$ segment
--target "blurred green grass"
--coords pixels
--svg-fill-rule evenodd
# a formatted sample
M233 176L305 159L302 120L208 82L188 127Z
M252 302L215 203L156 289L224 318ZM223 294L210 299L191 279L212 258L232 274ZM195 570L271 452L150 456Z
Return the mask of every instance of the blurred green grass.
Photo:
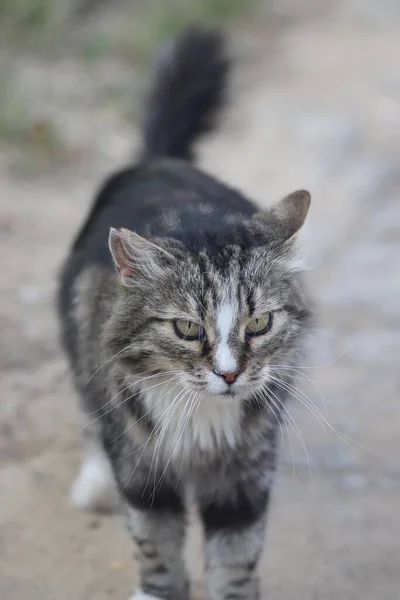
M3 26L10 27L15 31L21 31L25 32L40 29L50 24L55 10L55 4L53 0L0 0L0 21Z
M155 7L150 7L141 19L132 19L131 27L123 27L120 40L128 57L137 61L146 61L152 52L160 43L176 34L188 24L195 22L210 25L222 25L228 21L243 16L251 11L255 3L251 0L186 0L186 2L166 2Z
M0 137L10 142L20 140L26 127L26 113L21 103L20 98L16 90L15 83L9 72L2 72L0 75Z
M69 54L77 54L89 60L103 58L116 52L120 57L138 61L146 60L150 52L165 39L175 34L189 23L196 22L212 25L220 25L237 18L251 15L258 0L132 0L132 2L114 3L110 0L92 0L83 14L80 8L82 3L78 0L0 0L0 47L8 46L21 51L27 50L31 52L44 53L47 57Z
M0 142L3 148L13 155L15 166L21 174L34 173L47 167L65 163L68 153L61 134L53 122L45 116L39 116L31 113L28 99L21 94L16 83L13 78L12 73L1 71L0 76Z
M7 47L23 51L27 50L37 52L48 49L56 42L64 28L72 5L70 0L0 0L0 31L2 48Z
M253 15L260 0L135 0L120 2L109 0L0 0L0 142L3 148L9 145L18 146L31 163L32 156L44 157L50 161L63 155L64 144L61 133L46 115L38 116L32 112L28 94L21 94L15 71L18 60L38 60L47 62L51 74L51 64L64 59L80 62L97 63L111 59L133 67L145 78L146 72L143 67L148 64L149 57L159 45L190 23L201 23L213 26L222 26L240 19L248 19ZM125 82L126 89L119 85L99 95L97 100L124 104L126 99L132 108L131 82Z

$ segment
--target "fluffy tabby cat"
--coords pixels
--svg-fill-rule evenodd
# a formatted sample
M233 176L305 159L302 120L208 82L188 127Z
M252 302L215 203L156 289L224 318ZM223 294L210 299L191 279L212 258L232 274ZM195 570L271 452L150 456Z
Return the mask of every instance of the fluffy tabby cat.
M86 450L82 468L72 492L75 504L104 510L118 499L128 523L128 531L136 542L141 580L133 599L188 600L188 582L182 557L185 529L185 511L189 501L196 503L205 534L205 576L207 600L254 600L258 598L257 565L262 548L277 445L277 424L289 387L286 369L294 366L311 317L302 279L302 265L298 259L296 236L307 215L310 199L308 192L297 191L263 212L241 194L195 168L191 162L194 139L211 128L213 117L223 100L228 66L220 33L193 27L185 31L160 59L148 99L143 130L143 152L138 164L113 175L102 187L64 267L59 301L63 341L88 422L86 430Z

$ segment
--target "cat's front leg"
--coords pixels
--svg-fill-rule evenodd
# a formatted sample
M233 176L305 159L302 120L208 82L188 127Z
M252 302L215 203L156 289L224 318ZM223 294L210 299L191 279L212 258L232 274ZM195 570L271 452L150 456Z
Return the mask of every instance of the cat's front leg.
M176 490L164 483L152 497L140 490L130 490L124 501L124 509L127 519L127 527L129 532L136 544L139 569L139 585L137 590L130 600L188 600L188 586L182 554L185 532L185 517L183 504Z
M201 507L201 514L204 525L206 544L206 580L207 600L257 600L259 596L259 584L257 574L257 567L264 541L266 516L269 494L268 490L257 490L250 486L246 489L246 485L239 483L231 493L212 501L204 502Z

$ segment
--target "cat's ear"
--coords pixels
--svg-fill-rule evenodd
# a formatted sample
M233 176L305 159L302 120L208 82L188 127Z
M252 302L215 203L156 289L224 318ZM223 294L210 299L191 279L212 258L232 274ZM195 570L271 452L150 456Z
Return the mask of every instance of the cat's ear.
M286 196L272 208L272 215L280 222L286 241L298 232L304 223L308 213L311 201L311 196L309 192L305 190L298 190Z
M134 271L134 264L133 253L130 241L130 232L127 230L118 230L114 228L110 229L108 244L109 242L109 248L117 270L121 277L129 277L133 275Z
M118 230L111 227L109 237L109 246L115 265L123 283L127 283L140 274L155 277L162 275L163 271L162 258L168 258L173 260L174 258L169 252L152 242L129 230L123 228Z
M276 222L279 228L279 233L282 241L288 240L296 234L300 230L307 216L311 200L311 196L309 192L305 190L298 190L285 197L267 212L262 214L258 213L254 216L263 220L267 223L271 225L271 220Z

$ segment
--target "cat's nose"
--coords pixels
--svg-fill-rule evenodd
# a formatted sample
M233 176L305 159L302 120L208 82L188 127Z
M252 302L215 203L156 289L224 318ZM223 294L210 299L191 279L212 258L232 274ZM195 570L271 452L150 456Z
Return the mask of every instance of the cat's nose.
M233 372L224 372L214 371L217 375L221 377L229 384L233 383L236 380L240 373L239 371Z

